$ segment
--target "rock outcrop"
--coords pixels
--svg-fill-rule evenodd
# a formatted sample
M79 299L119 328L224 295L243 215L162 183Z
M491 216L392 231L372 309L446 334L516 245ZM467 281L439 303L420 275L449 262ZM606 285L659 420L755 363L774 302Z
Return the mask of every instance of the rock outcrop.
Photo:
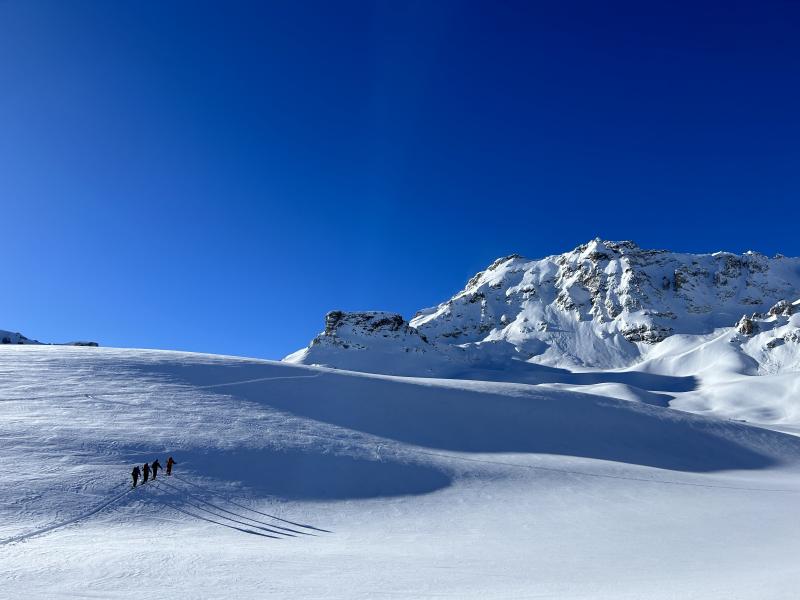
M791 316L795 310L795 306L791 303L786 300L781 300L769 309L769 314L775 316Z
M325 318L325 330L311 341L311 346L320 345L339 346L345 349L366 349L368 340L397 343L418 348L428 344L427 339L414 328L409 327L408 323L400 314L377 311L347 312L336 310L328 313Z
M753 318L742 316L742 318L738 321L736 325L736 329L739 333L743 335L750 336L755 332L756 328Z

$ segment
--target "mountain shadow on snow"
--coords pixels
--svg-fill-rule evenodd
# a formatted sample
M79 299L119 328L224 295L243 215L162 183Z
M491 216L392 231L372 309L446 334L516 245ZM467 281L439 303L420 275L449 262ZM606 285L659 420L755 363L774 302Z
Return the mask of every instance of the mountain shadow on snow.
M183 461L188 469L213 479L238 482L257 495L278 497L289 500L335 500L358 499L426 494L448 487L452 481L443 471L429 466L375 459L371 460L357 457L295 450L247 449L191 452Z
M795 454L800 455L800 441L788 436L758 430L735 423L722 423L675 411L592 395L568 392L545 396L522 394L518 397L452 388L418 386L394 382L392 393L387 393L385 381L343 378L323 402L299 394L290 386L263 402L273 407L305 417L409 444L450 451L482 453L529 453L562 455L607 460L680 471L707 472L734 469L760 469L777 462L767 451L769 438L782 438L782 444L794 446Z
M451 378L485 381L511 382L532 384L559 383L574 385L593 385L607 383L618 383L649 391L679 393L692 391L698 388L698 378L694 376L679 376L632 371L581 371L575 372L568 369L513 361L500 368L472 369L453 373Z
M761 469L777 463L779 455L800 456L800 439L728 421L720 421L640 403L580 393L549 390L545 394L531 387L495 383L436 380L408 380L322 370L315 372L274 365L241 362L233 368L217 362L194 366L177 363L159 364L158 371L179 382L202 385L212 381L243 382L213 391L259 405L266 411L275 410L403 443L439 450L478 453L535 453L591 458L689 472L708 472L737 469ZM512 395L506 387L500 394L496 385L513 387ZM260 379L270 380L267 388ZM290 462L299 458L283 457ZM674 378L685 383L690 379ZM265 455L265 460L278 460Z

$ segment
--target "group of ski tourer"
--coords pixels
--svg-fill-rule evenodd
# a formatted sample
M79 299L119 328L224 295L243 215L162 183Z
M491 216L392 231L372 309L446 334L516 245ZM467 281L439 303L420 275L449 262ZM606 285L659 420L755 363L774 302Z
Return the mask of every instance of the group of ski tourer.
M141 470L138 465L134 466L131 474L134 488L135 488L141 475L143 478L143 483L145 483L149 480L152 472L152 480L156 479L158 470L162 468L162 466L157 459L151 464L145 462ZM178 464L174 460L172 456L170 456L167 461L166 468L166 475L171 476L173 465Z

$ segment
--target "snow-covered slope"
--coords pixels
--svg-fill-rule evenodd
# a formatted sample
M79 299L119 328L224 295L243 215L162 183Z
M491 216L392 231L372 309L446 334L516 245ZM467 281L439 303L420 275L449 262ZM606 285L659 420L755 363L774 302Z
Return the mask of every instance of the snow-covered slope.
M468 598L663 599L794 599L800 582L795 558L800 550L797 504L800 497L800 439L768 429L658 406L660 394L689 399L706 385L674 370L696 371L684 356L731 344L726 335L708 336L704 347L677 344L640 371L574 373L528 364L563 381L538 385L384 376L229 357L172 352L21 345L0 348L0 596L11 598L101 597L106 598ZM176 473L132 490L128 482L131 466L170 455L177 459ZM337 329L393 332L414 339L401 322L381 314L366 320L335 324ZM742 376L740 388L761 393L751 382L772 379L772 393L788 394L797 378L786 373L769 377ZM606 396L648 388L661 391L619 400ZM785 336L778 320L764 319L757 326Z
M516 361L563 367L608 368L629 367L648 357L664 340L676 335L704 336L726 327L733 329L743 316L764 316L779 302L783 306L800 298L800 258L769 257L753 252L737 255L725 252L695 255L642 249L631 242L606 242L597 239L563 254L532 261L515 255L499 259L469 281L464 289L439 306L418 312L408 324L396 315L398 326L389 337L383 329L328 327L309 347L285 358L290 362L325 365L369 372L449 375L463 368L490 368ZM788 349L764 355L751 346L747 351L766 370L774 359L783 365ZM337 314L337 323L356 321L371 313ZM414 361L405 360L408 353L416 355Z

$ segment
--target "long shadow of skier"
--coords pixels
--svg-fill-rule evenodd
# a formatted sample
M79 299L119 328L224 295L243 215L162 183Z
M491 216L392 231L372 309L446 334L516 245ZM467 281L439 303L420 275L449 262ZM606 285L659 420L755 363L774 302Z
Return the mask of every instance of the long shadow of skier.
M170 501L170 495L163 494L159 486L161 482L156 482L150 487L154 490L155 501L187 516L244 533L278 540L283 539L278 535L273 535L266 533L262 533L249 528L255 526L225 517L220 518L245 525L248 527L241 527L222 522L197 514L178 505L174 502Z
M267 531L274 533L291 537L296 537L295 534L302 535L314 535L309 533L277 525L253 518L225 508L190 493L172 484L165 480L161 480L158 485L168 487L176 493L180 495L184 502L200 510L225 518ZM250 521L256 525L242 522L242 519L246 521ZM233 519L225 515L231 515L237 519ZM225 513L223 516L217 513Z
M217 492L181 477L173 475L174 478L197 489L217 497L223 498L227 502L242 509L252 512L259 515L268 517L272 519L298 527L326 533L333 533L329 530L289 520L267 513L253 509L223 496Z

